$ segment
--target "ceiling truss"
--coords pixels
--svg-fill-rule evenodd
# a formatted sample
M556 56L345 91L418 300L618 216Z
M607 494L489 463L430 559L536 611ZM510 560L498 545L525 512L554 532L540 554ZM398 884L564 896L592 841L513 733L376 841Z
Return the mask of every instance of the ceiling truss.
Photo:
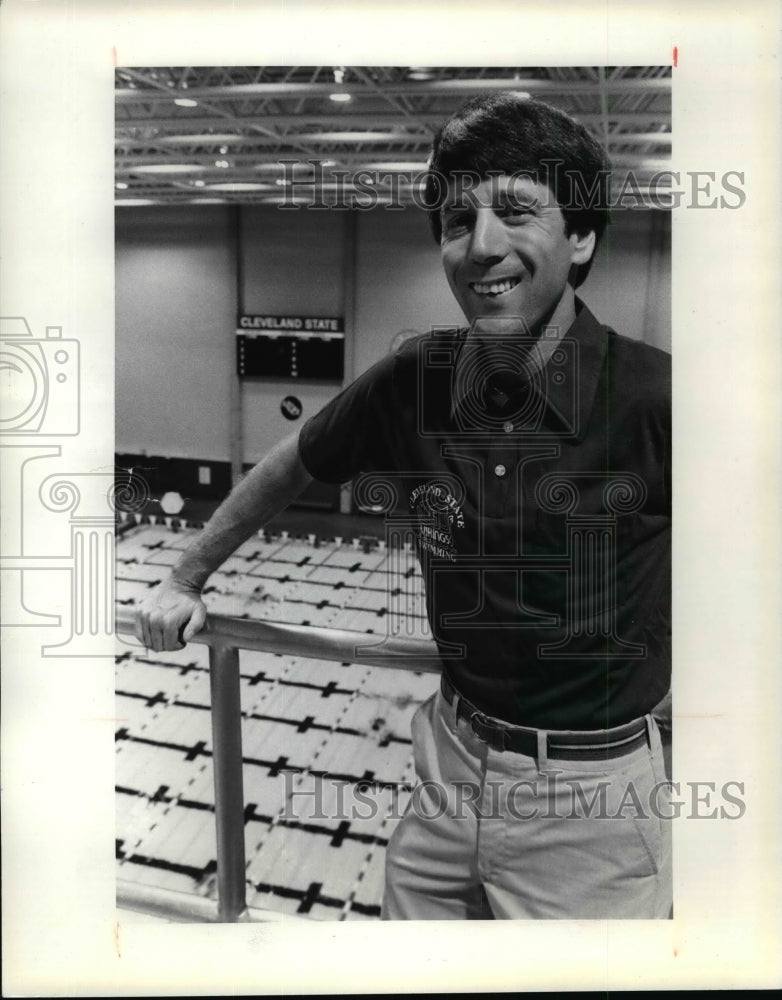
M116 73L115 158L116 204L201 202L270 203L307 197L303 181L318 174L323 190L348 194L357 190L354 180L367 192L367 176L372 172L374 199L411 203L416 199L434 133L439 125L471 96L510 89L548 102L576 116L602 142L614 166L614 188L625 186L631 178L642 191L657 173L669 168L671 153L671 70L669 66L512 68L470 67L273 67L171 67L119 68Z

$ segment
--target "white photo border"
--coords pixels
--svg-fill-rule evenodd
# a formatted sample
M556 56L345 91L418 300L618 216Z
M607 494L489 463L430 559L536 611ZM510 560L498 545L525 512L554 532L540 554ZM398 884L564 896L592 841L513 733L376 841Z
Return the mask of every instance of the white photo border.
M3 468L28 470L33 483L38 459L71 486L51 482L29 504L21 472L13 490L4 485L3 555L12 580L13 558L40 558L40 566L25 573L22 606L31 616L3 628L4 677L2 708L4 995L256 995L282 993L769 987L780 983L779 493L779 5L765 0L687 3L267 3L99 2L99 0L6 0L0 13L0 310L3 316L23 317L36 340L77 342L80 363L80 426L71 435L50 426L46 455L17 440L1 449ZM104 520L91 505L113 473L113 197L114 65L677 65L673 71L674 171L742 171L747 201L738 209L673 210L674 516L674 773L682 782L742 782L746 813L738 821L682 819L674 824L675 917L670 922L488 922L463 924L302 923L228 926L122 924L114 907L113 658L96 647L71 654L42 649L52 635L64 641L71 585L68 561L75 520L104 538ZM35 614L61 619L35 626Z

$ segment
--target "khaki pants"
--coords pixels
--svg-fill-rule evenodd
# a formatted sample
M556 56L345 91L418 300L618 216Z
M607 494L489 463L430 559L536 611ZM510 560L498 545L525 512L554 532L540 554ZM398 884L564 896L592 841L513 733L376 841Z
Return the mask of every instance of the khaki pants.
M508 751L498 752L476 738L465 719L455 720L455 709L439 692L420 707L413 720L414 754L418 781L407 809L387 848L386 888L382 912L383 919L593 918L642 919L670 917L671 902L670 792L666 784L659 730L651 715L647 717L648 743L624 756L607 761L539 759Z

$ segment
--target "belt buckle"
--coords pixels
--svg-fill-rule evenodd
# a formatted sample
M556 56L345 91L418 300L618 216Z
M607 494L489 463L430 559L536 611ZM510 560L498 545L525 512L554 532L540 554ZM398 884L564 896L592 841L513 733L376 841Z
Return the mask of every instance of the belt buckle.
M507 749L506 741L509 735L506 729L478 711L473 711L469 718L471 729L478 738L492 746L496 750L501 752Z

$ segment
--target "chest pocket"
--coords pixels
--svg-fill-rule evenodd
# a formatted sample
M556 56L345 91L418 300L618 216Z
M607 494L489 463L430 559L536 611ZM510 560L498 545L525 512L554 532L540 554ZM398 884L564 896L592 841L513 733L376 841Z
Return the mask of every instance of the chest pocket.
M602 517L575 516L570 513L556 513L531 503L522 511L522 554L530 563L530 568L523 571L523 598L525 604L545 612L555 613L570 621L572 627L590 629L596 627L622 605L617 587L618 538L616 521Z

